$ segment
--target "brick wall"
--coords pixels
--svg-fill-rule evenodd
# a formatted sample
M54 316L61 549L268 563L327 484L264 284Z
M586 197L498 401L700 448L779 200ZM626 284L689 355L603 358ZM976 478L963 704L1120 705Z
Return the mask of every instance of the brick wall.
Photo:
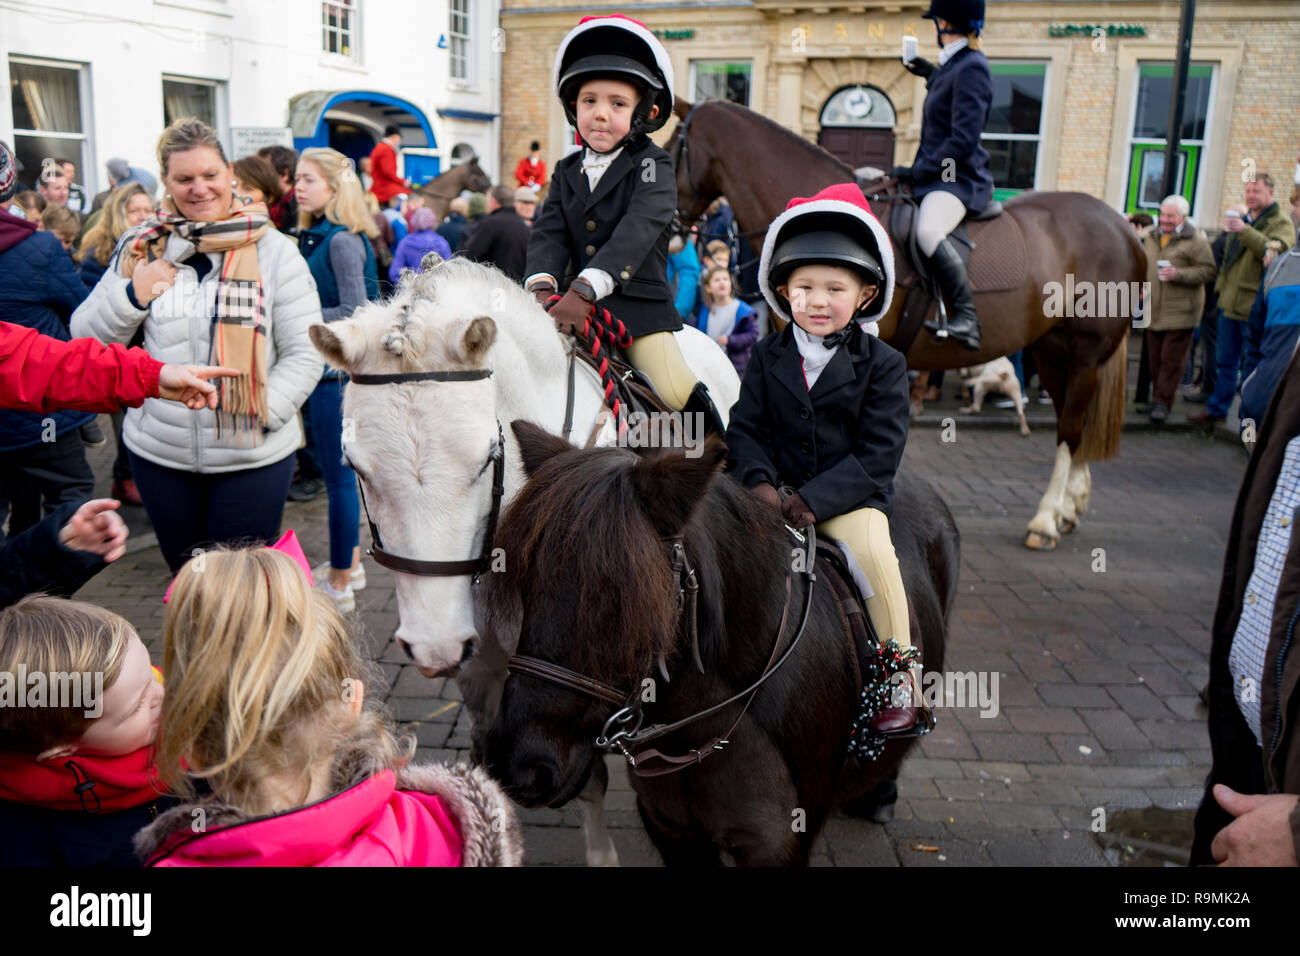
M1233 5L1208 1L1198 5L1194 43L1245 43L1228 130L1211 126L1210 139L1229 137L1220 194L1203 196L1202 222L1210 226L1218 209L1241 198L1241 159L1249 157L1278 181L1278 199L1286 200L1300 142L1300 17L1278 19L1285 7L1272 0L1241 0ZM1150 2L1118 10L1105 4L1025 4L1018 20L993 19L986 32L1001 39L1025 41L1027 50L1072 47L1068 68L1052 80L1064 83L1064 110L1060 130L1056 188L1105 196L1115 108L1127 110L1133 88L1120 89L1119 38L1108 37L1104 51L1093 50L1091 39L1060 39L1047 36L1050 23L1131 22L1146 26L1144 41L1164 44L1172 61L1178 30L1176 2ZM666 41L679 71L678 91L688 90L687 61L702 56L730 55L756 59L752 97L763 113L775 117L778 92L777 56L789 53L791 22L849 19L857 32L862 18L897 23L897 10L859 13L831 8L828 13L814 12L814 4L795 0L780 8L652 8L632 0L619 4L591 3L583 12L623 11L656 28L691 28L694 39ZM572 0L503 0L501 21L508 40L503 62L502 163L511 170L533 137L543 141L544 155L552 162L562 154L562 144L549 142L558 110L549 84L552 61L560 39L581 15L557 9L574 6ZM1261 11L1258 19L1227 19L1249 5ZM900 119L908 104L899 101Z

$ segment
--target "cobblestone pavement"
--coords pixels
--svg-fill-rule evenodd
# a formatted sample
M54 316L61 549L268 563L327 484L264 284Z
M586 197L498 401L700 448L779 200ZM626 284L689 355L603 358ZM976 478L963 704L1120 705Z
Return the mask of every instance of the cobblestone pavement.
M940 709L937 729L903 766L896 820L884 826L845 817L832 818L818 842L814 863L821 865L1106 865L1115 861L1089 831L1098 807L1107 812L1156 807L1189 812L1198 803L1210 752L1197 692L1207 678L1208 627L1213 612L1230 514L1246 461L1240 447L1189 433L1125 432L1118 460L1094 465L1092 505L1081 527L1051 553L1032 553L1021 546L1022 533L1048 480L1054 451L1052 432L1044 427L1025 439L1013 431L966 428L958 421L956 441L944 444L937 426L914 425L904 465L930 478L951 505L963 538L960 592L950 624L948 670L998 672L1001 712L986 719L975 709ZM391 575L366 559L370 586L358 595L357 637L385 671L387 700L397 720L417 733L421 759L463 759L468 752L468 724L454 682L423 679L390 639L398 618ZM169 576L156 547L144 547L125 556L86 585L78 596L122 613L136 625L157 661L161 661L162 596ZM523 812L529 863L580 864L584 858L579 813L570 809ZM623 864L658 864L657 856L642 830L624 768L611 758L610 824ZM327 558L326 503L324 495L309 504L288 504L283 525L296 528L314 565ZM136 547L149 544L148 525L142 509L126 508ZM111 445L91 453L101 493L107 494Z

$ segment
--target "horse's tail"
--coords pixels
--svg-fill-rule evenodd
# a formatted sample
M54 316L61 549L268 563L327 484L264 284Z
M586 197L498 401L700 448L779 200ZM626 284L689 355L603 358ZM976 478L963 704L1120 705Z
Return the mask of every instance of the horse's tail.
M1084 416L1079 446L1072 460L1077 463L1110 459L1117 454L1124 421L1126 401L1127 338L1124 334L1110 356L1098 371L1097 385Z

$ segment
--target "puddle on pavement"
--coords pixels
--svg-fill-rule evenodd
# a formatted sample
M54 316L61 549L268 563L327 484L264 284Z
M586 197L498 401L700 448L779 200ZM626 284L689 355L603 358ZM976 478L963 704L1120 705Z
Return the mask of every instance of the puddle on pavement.
M1093 834L1111 865L1126 867L1146 867L1187 866L1193 834L1193 821L1196 810L1168 810L1156 807L1142 809L1112 811L1106 815L1106 832Z

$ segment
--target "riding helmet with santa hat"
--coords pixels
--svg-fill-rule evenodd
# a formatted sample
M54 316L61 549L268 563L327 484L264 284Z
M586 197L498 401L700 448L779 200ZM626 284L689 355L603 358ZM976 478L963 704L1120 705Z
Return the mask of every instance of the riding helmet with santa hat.
M666 123L672 110L674 76L669 56L662 44L644 24L620 14L584 17L564 38L557 52L554 67L554 84L569 123L577 129L576 99L583 82L595 79L615 79L630 83L639 90L641 97L634 111L630 131L610 151L617 149L644 133L655 132ZM656 104L659 111L652 119L649 114Z
M821 264L850 268L870 284L880 287L880 292L853 316L867 333L878 334L877 318L887 313L892 299L895 281L892 245L884 228L872 213L859 187L849 182L826 187L812 197L794 197L767 230L761 257L758 278L761 291L772 310L787 322L793 321L789 300L777 291L799 266Z

